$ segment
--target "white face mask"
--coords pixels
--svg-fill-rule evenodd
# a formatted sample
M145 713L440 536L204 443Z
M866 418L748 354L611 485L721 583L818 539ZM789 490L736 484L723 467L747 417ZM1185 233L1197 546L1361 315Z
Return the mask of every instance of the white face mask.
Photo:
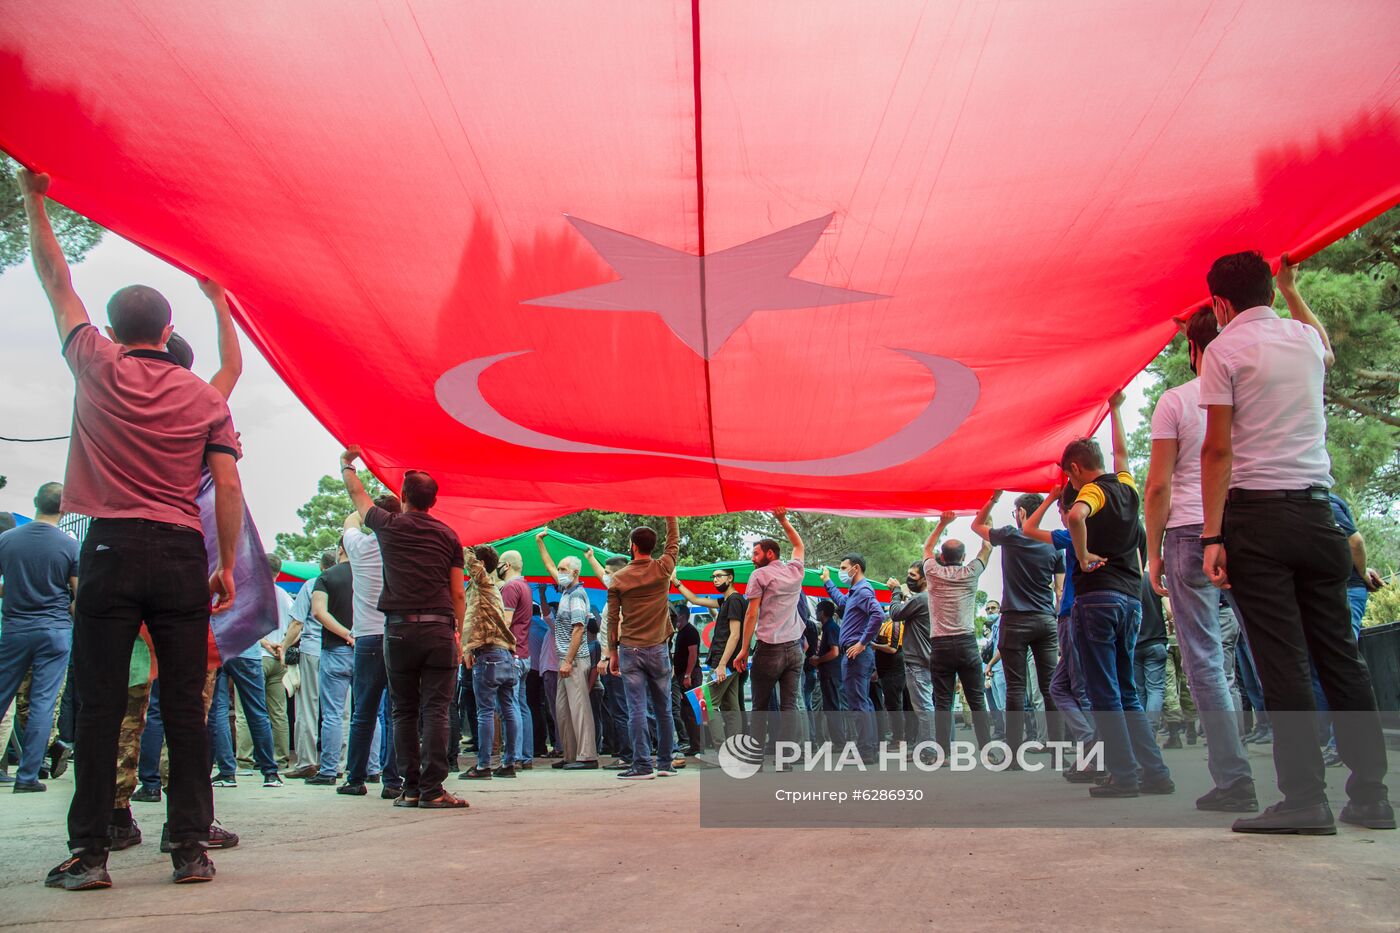
M611 581L612 578L610 574L605 574L601 577L605 588L610 587Z
M849 573L843 570L838 572L838 576L842 585L848 585L851 581L851 577Z
M566 573L559 573L556 579L560 588L568 588L574 581L573 575Z

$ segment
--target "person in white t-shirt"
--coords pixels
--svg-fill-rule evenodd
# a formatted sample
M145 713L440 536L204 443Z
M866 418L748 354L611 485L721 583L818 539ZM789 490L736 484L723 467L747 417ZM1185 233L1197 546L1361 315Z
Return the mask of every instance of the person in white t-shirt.
M1208 761L1214 788L1196 801L1197 809L1232 812L1256 812L1259 806L1227 679L1220 616L1221 592L1211 585L1203 570L1200 452L1205 432L1205 412L1200 406L1200 378L1167 390L1157 403L1151 421L1152 455L1144 496L1149 580L1156 594L1170 597L1182 662L1207 738ZM1213 310L1209 306L1198 309L1183 325L1192 372L1197 374L1205 350L1217 336L1218 326Z
M1345 589L1352 564L1346 537L1333 518L1329 496L1332 483L1323 404L1325 373L1335 359L1325 330L1298 292L1287 256L1280 263L1278 284L1293 319L1282 319L1272 308L1274 282L1262 254L1249 252L1220 257L1206 276L1221 332L1202 355L1199 404L1208 412L1201 456L1204 571L1219 588L1233 588L1273 726L1275 767L1284 799L1256 817L1235 820L1235 832L1329 835L1337 831L1328 802L1310 671L1311 661L1332 711L1339 753L1351 771L1342 821L1375 829L1396 828L1385 782L1386 752L1368 669L1360 659Z

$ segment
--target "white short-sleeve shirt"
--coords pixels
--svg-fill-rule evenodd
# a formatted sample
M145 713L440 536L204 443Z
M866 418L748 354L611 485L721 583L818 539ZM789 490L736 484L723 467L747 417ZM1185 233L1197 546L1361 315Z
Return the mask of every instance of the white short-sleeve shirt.
M353 581L353 634L357 637L383 635L385 628L385 613L377 608L383 585L383 561L378 537L354 527L346 529L343 538L343 544L351 566Z
M1205 411L1200 406L1200 382L1198 378L1163 393L1154 410L1151 422L1151 440L1174 440L1177 445L1172 477L1170 509L1166 527L1173 528L1204 523L1200 462L1206 422Z
M1200 406L1233 406L1231 488L1262 490L1298 490L1316 486L1332 487L1330 456L1325 447L1326 425L1323 407L1324 351L1318 332L1299 321L1281 318L1268 306L1259 306L1246 310L1230 321L1205 351L1200 374Z

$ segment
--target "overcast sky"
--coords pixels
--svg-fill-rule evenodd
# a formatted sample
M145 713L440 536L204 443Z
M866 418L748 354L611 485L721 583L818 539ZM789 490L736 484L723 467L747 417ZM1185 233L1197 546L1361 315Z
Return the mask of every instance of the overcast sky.
M247 338L243 339L244 373L229 403L246 453L239 465L247 502L267 546L271 547L277 532L302 530L295 511L313 494L319 476L336 473L340 446L294 396ZM3 373L0 378L0 437L42 437L68 434L71 424L72 378L62 360L52 317L32 266L25 264L0 274L0 313L3 317ZM196 348L195 372L208 379L218 367L213 311L194 279L110 232L73 272L74 284L96 324L105 325L105 301L116 289L134 282L152 286L168 297L174 310L176 328ZM0 475L7 475L9 483L0 493L0 509L31 516L33 495L41 483L62 479L68 444L0 442ZM1142 399L1141 378L1129 387L1128 430L1134 429ZM994 595L1000 594L999 560L995 559L982 587ZM998 524L1010 521L1012 496L1005 496L993 516ZM971 541L970 522L960 518L950 534ZM1107 424L1099 432L1106 452L1108 448Z

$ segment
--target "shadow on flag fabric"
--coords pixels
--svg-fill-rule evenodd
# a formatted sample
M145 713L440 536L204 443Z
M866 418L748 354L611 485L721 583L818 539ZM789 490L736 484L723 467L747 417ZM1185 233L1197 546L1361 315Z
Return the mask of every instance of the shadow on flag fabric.
M156 254L228 288L240 325L292 391L340 442L361 444L367 465L394 490L406 469L428 470L441 487L436 513L468 541L492 540L584 508L652 515L788 509L904 515L976 508L992 489L1048 490L1065 442L1095 430L1113 392L1128 383L1178 331L1172 319L1206 300L1205 272L1218 255L1249 249L1301 259L1400 201L1400 1L1174 0L937 3L926 0L663 0L221 3L180 0L48 0L0 18L0 149L52 176L51 196Z
M242 526L237 546L234 573L235 597L233 606L225 612L210 616L210 623L221 658L226 662L236 657L276 629L278 612L274 580L257 529L245 504ZM211 575L218 563L217 540L213 481L206 469L202 474L197 499L202 524L208 563L208 571Z
M701 724L708 723L711 699L710 683L705 683L700 686L691 690L686 694L696 722Z

